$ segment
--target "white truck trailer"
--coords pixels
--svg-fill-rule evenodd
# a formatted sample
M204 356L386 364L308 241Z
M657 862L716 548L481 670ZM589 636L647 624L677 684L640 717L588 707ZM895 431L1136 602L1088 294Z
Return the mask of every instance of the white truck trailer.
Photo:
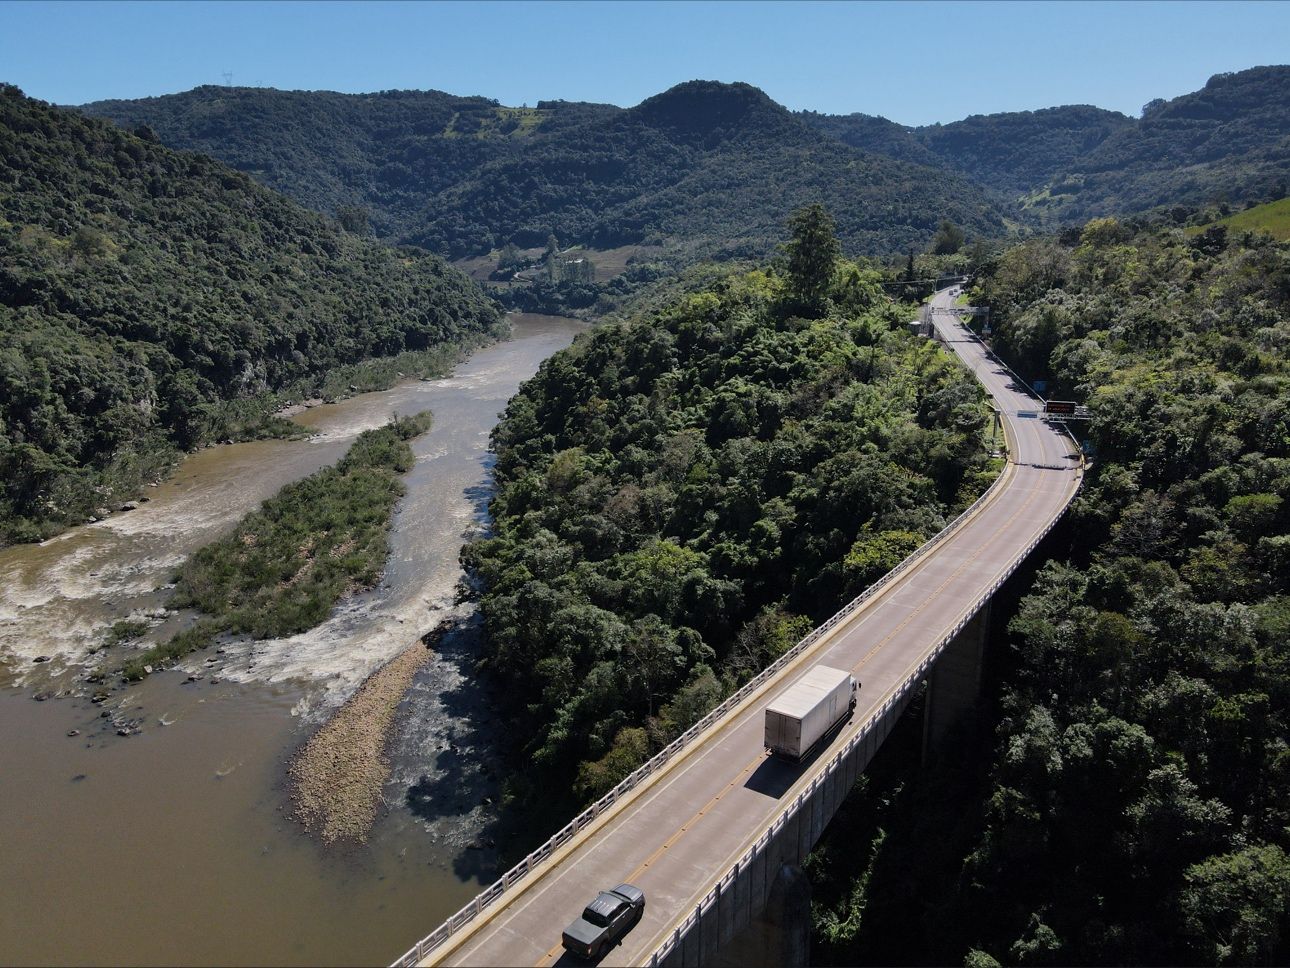
M825 666L816 666L805 673L792 685L769 704L765 713L765 747L775 755L797 761L802 760L828 732L846 718L856 706L859 683L847 672Z

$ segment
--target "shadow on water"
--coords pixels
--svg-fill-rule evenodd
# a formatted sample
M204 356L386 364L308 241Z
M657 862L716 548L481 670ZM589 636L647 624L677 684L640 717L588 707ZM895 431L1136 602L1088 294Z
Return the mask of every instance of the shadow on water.
M435 656L418 672L404 700L400 729L392 749L392 787L387 789L387 800L401 804L432 838L459 847L452 862L453 872L461 879L487 885L499 874L499 815L501 752L505 747L504 727L492 714L495 701L475 670L483 627L476 614L448 623L426 639Z

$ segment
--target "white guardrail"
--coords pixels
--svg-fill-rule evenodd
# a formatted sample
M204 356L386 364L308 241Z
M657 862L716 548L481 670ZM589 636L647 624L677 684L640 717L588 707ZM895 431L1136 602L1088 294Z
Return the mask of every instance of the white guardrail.
M830 760L827 765L777 818L770 826L673 931L671 935L653 954L648 963L651 968L661 964L685 938L736 879L769 845L780 830L808 803L819 788L842 767L846 760L875 730L892 711L900 709L905 699L944 650L1051 531L1065 513L1061 512L1022 551L1013 558L999 578L970 606L965 610L951 632L946 635L925 655L916 668L887 698L861 729Z
M858 608L950 537L966 519L990 499L1001 486L1006 474L1000 474L987 490L947 526L781 656L574 819L401 956L391 968L411 968L477 918L488 905L514 887L551 857L555 850L588 826L625 794L659 770L702 733L733 710L759 688L854 613ZM1001 579L967 612L967 617L924 659L910 679L847 745L840 757L868 734L873 724L912 686L949 641L1005 580ZM1005 579L1060 519L1056 519L1009 565ZM797 809L796 802L776 823L780 824ZM811 789L834 768L832 763L813 783ZM692 912L686 923L697 916ZM750 856L757 855L755 845Z

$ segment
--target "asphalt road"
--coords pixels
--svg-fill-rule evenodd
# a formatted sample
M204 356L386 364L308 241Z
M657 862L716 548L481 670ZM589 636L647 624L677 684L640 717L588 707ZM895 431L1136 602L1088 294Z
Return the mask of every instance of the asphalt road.
M1037 405L955 320L936 316L937 325L949 345L977 375L1001 409L1014 443L1008 481L995 498L943 543L786 670L779 679L731 713L651 781L625 797L620 808L573 840L564 854L529 877L530 886L503 894L494 907L430 956L429 963L457 965L522 965L583 964L560 950L560 931L599 890L627 880L646 891L647 907L641 922L600 963L606 965L642 964L798 792L953 627L964 612L1008 567L1014 556L1061 514L1077 489L1081 467L1070 442L1038 418L1017 416ZM852 670L862 684L859 705L849 724L809 763L797 766L768 758L763 748L763 711L767 702L817 663ZM953 297L944 291L935 297L936 306L951 306Z

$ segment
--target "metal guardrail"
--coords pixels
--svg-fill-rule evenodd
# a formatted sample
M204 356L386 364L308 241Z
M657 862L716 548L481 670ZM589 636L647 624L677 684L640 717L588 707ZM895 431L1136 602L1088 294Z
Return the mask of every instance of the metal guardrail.
M775 836L811 799L818 790L842 767L848 757L873 734L886 717L903 709L903 702L946 648L1060 521L1079 488L1059 513L1019 554L1015 555L999 578L961 614L954 628L926 653L914 671L891 693L863 727L830 760L828 764L775 820L770 826L673 931L671 935L652 955L648 963L651 968L657 968L699 923L703 915L715 905L719 898L771 843Z
M943 529L908 556L899 564L819 626L593 804L417 943L392 964L392 968L412 968L478 917L485 907L514 887L541 865L561 846L594 821L619 799L662 768L697 737L740 705L753 693L858 610L862 605L911 568L914 564L943 543L1001 487L1005 474L1000 474L985 492ZM1037 540L1024 553L1029 554ZM1042 534L1047 534L1057 519ZM943 644L934 651L938 656ZM968 615L974 614L979 602ZM997 590L997 582L989 594Z
M990 499L1003 481L1002 473L982 495L935 536L918 548L899 564L795 645L588 808L414 946L394 963L395 968L416 965L480 914L484 907L503 894L545 861L556 850L597 818L623 795L657 772L700 734L737 707L755 691L855 612L866 602L951 536L965 520Z

